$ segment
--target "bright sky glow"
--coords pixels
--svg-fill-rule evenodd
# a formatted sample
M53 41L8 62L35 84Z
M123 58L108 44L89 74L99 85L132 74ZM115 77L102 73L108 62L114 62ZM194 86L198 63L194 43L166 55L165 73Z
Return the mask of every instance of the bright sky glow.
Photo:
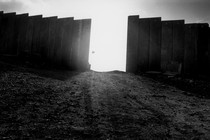
M42 14L44 16L75 17L76 19L85 18L92 18L91 32L90 49L89 61L91 65L91 69L98 71L103 71L120 70L125 71L126 59L127 28L127 17L130 15L140 15L140 17L162 17L163 20L167 19L168 20L184 19L188 22L210 22L210 0L172 0L174 1L166 0L101 0L0 0L0 11L3 10L6 12L28 13L32 15Z

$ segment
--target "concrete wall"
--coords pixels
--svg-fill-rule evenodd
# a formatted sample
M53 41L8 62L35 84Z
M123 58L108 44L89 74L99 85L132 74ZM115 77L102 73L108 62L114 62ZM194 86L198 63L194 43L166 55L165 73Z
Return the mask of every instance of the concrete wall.
M23 58L27 56L26 54L30 55L29 54L29 50L28 52L30 45L29 47L28 39L29 35L31 38L31 35L28 28L29 24L28 15L27 13L26 16L22 16L21 19L18 15L17 19L18 18L20 19L16 21L18 21L17 24L16 28L18 29L16 34L18 35L18 40L17 49L18 47L17 54L18 56Z
M208 64L207 66L208 62L208 31L209 25L205 23L201 24L196 25L198 26L198 38L197 42L198 46L197 44L198 49L197 50L198 55L197 53L198 60L198 73L206 74L210 73L210 71L208 71Z
M91 19L78 20L74 20L74 17L69 18L65 18L49 17L43 18L42 15L30 16L27 14L16 15L15 13L6 13L0 12L0 55L10 55L17 56L24 60L30 61L33 63L43 64L47 64L53 66L62 67L75 70L79 70L83 71L90 68L88 61L89 53L90 34L91 26Z
M127 42L127 52L126 71L129 72L136 72L137 70L138 60L137 62L138 58L138 47L139 43L138 45L139 33L139 16L129 16L128 19L128 28L127 37L128 35Z
M161 52L161 18L151 18L147 20L150 20L150 40L149 57L149 69L147 70L152 71L159 71L160 69Z
M184 20L178 20L176 21L163 21L162 24L162 30L161 55L161 69L164 71L168 71L177 72L181 73L182 64L184 55Z
M14 36L15 36L14 38L15 44L14 46L16 51L16 55L20 55L21 54L21 50L24 45L24 43L23 43L25 38L24 37L26 34L26 27L25 25L27 17L28 19L28 14L20 14L22 15L17 15L16 18L15 27L15 31L13 32L15 32Z
M3 36L2 38L3 34L3 23L2 25L3 17L3 11L0 11L0 46L4 45L2 44L3 40ZM4 48L0 47L0 53L4 50L2 49Z
M55 63L60 64L69 67L71 66L71 62L70 59L72 44L71 45L73 33L73 18L61 18L63 19L58 19L57 25L56 36L57 38L56 45L57 43L56 48L57 50L55 51L56 55L55 55L57 62Z
M77 62L78 66L77 64L77 69L85 69L90 68L90 65L88 63L89 57L90 56L85 53L89 51L89 47L86 47L86 44L90 45L90 39L89 41L90 35L90 30L91 24L91 20L87 19L85 20L79 20L79 21L75 23L77 24L78 22L79 26L79 36L77 36L77 37L79 41L79 43L77 48L79 48L78 53L77 60L78 60Z
M188 24L186 25L185 26L185 48L184 53L185 51L184 56L184 73L188 74L190 73L195 74L197 71L197 43L196 44L197 36L197 31L198 33L196 26L195 26Z
M129 72L145 71L160 70L160 65L161 53L160 49L161 45L161 18L140 18L139 20L139 16L129 16L128 21L128 29L127 54L127 58L126 71Z
M7 13L2 15L1 26L1 39L0 46L1 46L0 50L0 54L15 54L16 52L15 48L13 48L14 44L14 33L15 17L16 13Z
M127 53L127 57L126 72L131 72L160 71L165 72L169 71L181 74L198 75L200 74L205 75L210 75L210 32L209 25L205 23L195 24L185 24L184 20L180 20L162 21L161 23L161 18L139 18L139 16L129 16L128 19Z
M207 62L208 66L208 71L210 71L210 28L208 28L208 54L207 52L208 56L208 64ZM210 75L209 72L208 75Z
M40 46L41 48L41 54L43 61L44 59L46 63L50 63L53 64L55 57L54 58L55 40L56 39L55 36L56 32L55 31L56 27L55 23L57 19L57 17L45 17L47 18L43 18L42 23L41 29L41 33L40 37L41 41L42 42Z
M184 73L187 74L207 74L209 73L208 68L209 67L208 64L208 39L209 41L208 34L208 24L186 24L185 27L185 45L184 64Z
M32 26L31 25L32 29L31 28L32 32L31 49L30 55L31 53L32 59L33 61L37 61L37 59L40 60L41 54L41 48L40 35L42 31L41 32L41 27L42 15L37 15L39 16L35 16L29 17L29 20Z
M139 21L139 27L138 32L139 30L138 43L138 60L137 58L138 65L137 69L141 71L147 71L149 68L149 59L150 43L150 22L149 20L141 19Z

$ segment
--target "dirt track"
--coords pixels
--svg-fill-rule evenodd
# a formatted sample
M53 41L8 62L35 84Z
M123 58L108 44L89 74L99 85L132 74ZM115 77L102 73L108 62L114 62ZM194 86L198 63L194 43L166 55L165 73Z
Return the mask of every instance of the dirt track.
M1 63L0 76L0 139L31 138L55 138L66 139L70 138L75 139L164 139L210 139L210 100L185 95L183 91L148 78L120 72L101 73L92 71L81 73L58 71L49 71L21 68L19 68Z

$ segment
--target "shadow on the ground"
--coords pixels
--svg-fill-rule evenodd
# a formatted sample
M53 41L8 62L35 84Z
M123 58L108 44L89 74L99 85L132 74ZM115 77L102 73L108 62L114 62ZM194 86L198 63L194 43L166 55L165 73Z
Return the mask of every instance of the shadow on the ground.
M185 91L185 92L182 93L188 96L195 96L201 98L205 98L210 99L210 79L206 78L206 79L199 77L186 77L178 75L175 76L165 75L161 73L159 74L152 74L140 73L142 74L137 74L139 75L148 77L160 82L164 84L165 84L177 87L178 88Z
M29 72L38 76L44 77L46 78L50 78L64 81L68 79L70 79L74 76L78 75L79 74L83 72L72 71L60 68L61 69L50 68L46 68L48 67L43 68L32 65L25 65L21 63L16 63L16 64L3 61L0 61L0 72L14 71L23 72Z

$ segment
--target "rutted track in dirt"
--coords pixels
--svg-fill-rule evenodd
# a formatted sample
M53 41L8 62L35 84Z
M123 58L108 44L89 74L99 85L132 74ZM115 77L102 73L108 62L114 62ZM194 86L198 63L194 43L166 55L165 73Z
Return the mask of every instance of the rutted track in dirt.
M68 138L77 139L161 139L191 139L195 138L202 139L210 139L210 100L184 95L182 91L173 87L160 83L151 79L121 72L115 72L101 73L92 71L81 73L37 70L4 66L4 70L0 71L0 123L0 138L10 139L21 138L59 138L64 139Z

